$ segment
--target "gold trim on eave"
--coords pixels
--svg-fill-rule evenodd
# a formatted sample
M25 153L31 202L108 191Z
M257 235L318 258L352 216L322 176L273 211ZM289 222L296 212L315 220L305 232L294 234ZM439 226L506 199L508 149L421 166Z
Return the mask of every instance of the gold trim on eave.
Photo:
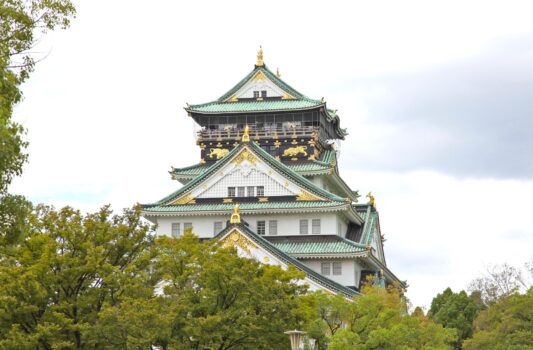
M245 148L233 161L235 165L238 165L242 163L242 162L246 160L255 166L257 162L257 158L250 152L246 149Z
M320 199L320 198L308 192L302 191L296 196L296 200L299 201L319 201Z
M175 205L192 204L196 203L194 196L192 194L188 194L183 196L182 196L169 204L171 205Z
M228 246L233 246L241 248L241 249L249 254L251 254L251 252L250 248L257 248L257 246L251 241L247 238L241 233L237 230L235 229L225 237L222 241L223 245Z

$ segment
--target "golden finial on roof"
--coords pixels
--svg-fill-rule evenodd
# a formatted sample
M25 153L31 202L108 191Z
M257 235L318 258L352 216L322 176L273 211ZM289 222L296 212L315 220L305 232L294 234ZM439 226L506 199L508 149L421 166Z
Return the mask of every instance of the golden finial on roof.
M244 132L242 138L242 142L249 142L250 140L249 131L249 127L247 124L244 129Z
M369 192L366 197L369 199L368 205L369 204L374 207L375 205L375 198L372 193L373 192Z
M320 102L323 103L325 102L324 96L323 98L322 96Z
M261 45L257 55L257 59L256 66L262 66L264 65L263 58L263 52L262 47Z
M230 224L239 224L241 223L240 216L240 211L239 204L236 204L233 210L230 220Z
M276 70L276 75L279 79L281 76L279 69L278 67Z

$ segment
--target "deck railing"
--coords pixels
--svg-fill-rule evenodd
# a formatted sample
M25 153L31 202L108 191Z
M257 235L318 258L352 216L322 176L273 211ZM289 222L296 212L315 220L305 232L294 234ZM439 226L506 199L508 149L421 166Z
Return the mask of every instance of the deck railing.
M259 128L249 127L249 132L250 138L255 139L289 138L306 137L311 137L318 134L319 128L315 126L305 126L301 127L286 127L264 128ZM225 130L215 129L216 130L205 129L198 131L197 134L198 140L214 140L231 139L238 140L243 136L244 129L233 128Z

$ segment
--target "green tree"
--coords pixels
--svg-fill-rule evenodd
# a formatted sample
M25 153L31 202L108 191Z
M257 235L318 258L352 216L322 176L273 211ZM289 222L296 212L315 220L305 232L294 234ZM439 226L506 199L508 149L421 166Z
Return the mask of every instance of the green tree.
M24 128L12 120L13 107L22 100L20 86L29 76L35 65L36 60L29 51L33 48L39 36L58 27L65 28L70 24L70 19L75 15L75 9L69 0L0 0L0 247L4 247L21 238L20 226L29 209L29 203L19 196L8 195L8 187L15 176L20 175L27 156L24 152L27 144L24 138Z
M327 334L329 344L326 348L330 350L345 349L353 349L357 350L376 349L452 349L451 343L456 339L455 331L446 329L424 316L422 312L416 312L410 315L406 311L406 303L397 288L391 287L386 289L375 286L369 285L363 288L363 295L356 298L352 301L344 300L344 307L337 305L334 309L342 309L342 327L333 334Z
M474 323L474 334L472 338L467 340L463 343L463 349L468 350L524 350L532 348L533 340L533 289L530 290L524 294L515 293L501 298L479 314Z
M157 279L151 268L155 253L153 246L152 228L141 221L139 208L124 211L123 215L113 215L107 206L96 213L83 216L79 212L67 207L59 211L43 206L38 206L27 219L27 224L24 229L25 239L0 258L0 349L85 349L104 348L98 330L99 315L104 310L135 299L149 299L152 295Z
M169 317L163 323L169 327L161 330L155 343L165 349L279 349L288 348L288 338L283 332L300 326L306 317L301 311L299 297L307 292L307 287L295 282L303 277L302 273L292 268L284 270L277 266L264 265L253 259L240 258L234 248L226 248L215 242L200 242L197 237L191 234L186 234L178 240L164 237L158 239L159 256L156 267L162 278L162 288L161 305Z
M428 315L431 319L447 328L452 328L456 330L458 335L458 339L455 345L455 349L461 349L463 340L471 337L473 333L473 323L479 311L479 304L476 300L476 295L472 296L468 296L466 292L462 291L458 293L454 293L449 287L433 299L431 305Z

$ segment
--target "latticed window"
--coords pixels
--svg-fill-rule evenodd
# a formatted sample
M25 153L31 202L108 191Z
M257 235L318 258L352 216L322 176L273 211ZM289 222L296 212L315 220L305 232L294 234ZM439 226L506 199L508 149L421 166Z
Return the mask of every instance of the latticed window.
M307 219L303 219L301 220L300 221L299 230L300 234L305 235L309 234L308 233L308 221Z
M254 91L253 94L254 94L254 98L258 98L260 95L259 96L260 92L258 91Z
M333 262L332 265L332 269L333 275L342 275L342 262Z
M228 187L228 197L235 197L235 187Z
M265 98L266 96L267 98L267 91L266 90L262 90L261 93L261 97Z
M237 187L237 197L245 197L245 188L244 186L241 186Z
M214 222L214 235L218 234L221 230L222 232L223 224L221 221L216 221L218 222Z
M247 189L247 196L250 197L254 197L255 195L255 187L253 186L248 186Z
M264 186L257 186L257 196L260 197L264 196Z
M187 232L188 228L191 232L192 230L192 228L193 226L191 222L185 222L183 226L184 233L185 232Z
M172 223L171 228L171 236L177 238L175 237L179 237L181 233L180 228L180 223Z
M269 235L277 235L277 220L269 220Z
M322 262L321 265L321 274L324 275L330 275L330 263L328 262Z
M312 234L320 234L321 232L321 220L319 219L313 219L312 222Z
M257 221L257 233L260 235L265 235L266 225L265 226L265 221Z

